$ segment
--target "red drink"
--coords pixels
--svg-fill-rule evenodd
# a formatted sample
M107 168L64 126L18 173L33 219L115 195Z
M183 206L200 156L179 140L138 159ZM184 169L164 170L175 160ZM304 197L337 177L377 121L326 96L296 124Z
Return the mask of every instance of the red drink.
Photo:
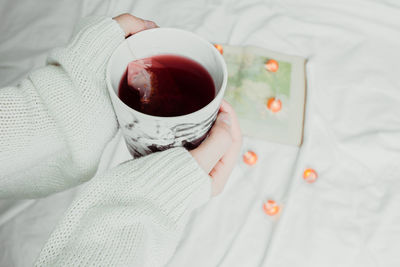
M214 83L212 78L205 68L194 60L182 56L172 55L158 55L152 57L131 62L128 67L120 82L118 94L120 99L127 105L135 110L149 115L167 117L185 115L196 111L204 107L214 99L216 92ZM132 82L135 78L139 77L139 82Z

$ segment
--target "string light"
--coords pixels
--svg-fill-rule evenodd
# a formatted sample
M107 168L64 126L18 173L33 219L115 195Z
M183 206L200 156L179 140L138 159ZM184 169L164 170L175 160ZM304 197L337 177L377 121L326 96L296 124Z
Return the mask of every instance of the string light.
M243 159L244 163L246 163L246 164L251 166L252 165L256 164L258 159L258 157L256 153L252 151L251 152L250 150L245 153L244 152Z
M270 216L273 216L279 213L280 209L279 205L273 200L267 200L267 201L263 203L263 209L266 214Z
M267 108L272 111L271 112L275 113L280 111L282 107L282 104L280 100L274 97L272 97L268 99L267 104Z
M279 68L279 64L276 60L272 59L269 59L265 64L264 66L267 71L272 72L277 72Z
M313 183L317 180L318 176L316 171L313 169L309 168L304 171L303 176L304 180L309 183Z
M222 56L223 54L223 49L222 45L218 44L214 44L214 47L219 51Z

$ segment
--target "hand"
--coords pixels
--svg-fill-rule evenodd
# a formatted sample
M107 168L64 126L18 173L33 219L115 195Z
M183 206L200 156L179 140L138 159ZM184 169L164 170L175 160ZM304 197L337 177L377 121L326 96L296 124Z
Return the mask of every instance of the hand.
M223 101L221 105L220 112L214 125L211 130L209 135L205 141L197 148L190 152L203 170L211 176L212 180L212 195L215 196L222 192L232 170L238 157L242 140L241 133L236 115L232 107L227 102ZM129 14L122 14L112 19L116 20L125 33L125 38L131 35L144 30L158 27L154 22L142 19Z
M125 33L125 37L127 37L131 35L144 30L158 27L159 26L152 21L146 20L139 18L127 13L125 13L113 18L118 23Z
M215 196L222 192L237 160L241 148L242 138L240 129L236 114L231 106L227 102L223 101L221 105L220 112L217 117L216 121L209 134L209 135L200 146L190 152L204 171L209 174L212 180L212 195Z

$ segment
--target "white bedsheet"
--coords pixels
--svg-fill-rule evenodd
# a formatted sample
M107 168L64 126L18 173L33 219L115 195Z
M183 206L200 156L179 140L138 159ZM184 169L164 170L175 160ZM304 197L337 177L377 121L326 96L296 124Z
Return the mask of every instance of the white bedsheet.
M224 193L195 212L169 266L290 266L400 266L400 11L400 2L396 0L340 0L332 1L310 0L275 0L255 1L233 0L198 1L176 0L105 1L1 0L0 5L0 86L16 83L32 68L42 66L49 49L66 43L77 18L91 14L117 15L123 11L157 21L158 25L188 29L214 42L242 45L255 45L285 53L308 57L307 72L308 86L303 147L299 148L246 139L242 150L253 149L259 156L259 162L253 167L238 163ZM0 266L30 266L52 230L75 195L78 188L38 200L16 201L0 201ZM108 147L100 167L100 171L129 158L119 134ZM262 201L270 197L282 205L280 216L270 217L262 212ZM313 167L320 176L315 184L307 184L302 179L302 172L307 167Z

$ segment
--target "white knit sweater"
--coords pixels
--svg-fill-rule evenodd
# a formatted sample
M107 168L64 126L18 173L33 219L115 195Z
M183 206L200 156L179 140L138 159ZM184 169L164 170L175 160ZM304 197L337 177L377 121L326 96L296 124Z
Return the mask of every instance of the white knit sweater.
M83 20L68 46L53 51L48 58L47 66L33 72L17 86L0 89L0 198L26 198L46 196L90 180L66 213L64 218L51 235L36 262L37 266L162 266L170 258L191 211L206 202L211 194L209 178L185 149L176 148L139 159L126 162L104 174L92 178L97 168L102 151L117 129L116 119L107 93L105 81L105 67L111 53L124 39L124 33L117 23L109 18L93 17Z

